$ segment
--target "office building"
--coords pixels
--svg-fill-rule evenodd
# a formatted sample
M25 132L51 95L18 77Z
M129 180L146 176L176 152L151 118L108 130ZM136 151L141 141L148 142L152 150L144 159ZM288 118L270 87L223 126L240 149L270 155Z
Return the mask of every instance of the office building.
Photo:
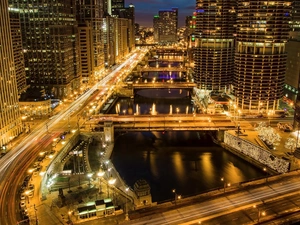
M154 42L157 42L155 43L159 42L159 32L161 28L160 28L161 26L160 19L158 15L155 15L153 18L153 27L154 31L153 34L154 38Z
M125 6L124 0L111 0L111 7L112 9L119 8L124 8Z
M158 16L155 16L153 21L154 25L154 31L157 42L162 43L172 43L177 42L177 38L178 20L178 8L170 8L172 9L160 10L159 9Z
M286 72L285 76L284 95L286 99L292 100L292 102L291 103L296 101L297 96L299 92L299 89L298 84L300 80L300 40L295 39L291 39L287 42L286 46L287 56Z
M196 36L197 36L195 31L196 27L196 17L197 13L195 11L192 16L187 16L185 22L185 26L186 28L184 36L186 44L189 47L187 48L192 48L196 47Z
M7 1L0 1L0 67L0 131L0 143L1 151L5 151L7 144L15 137L20 133L22 128L18 102L18 93L16 75L14 60L14 50L12 44L12 39L10 25L10 19L8 9L8 5Z
M292 2L292 8L290 24L291 29L290 32L290 39L299 40L300 40L300 2L299 0L295 0L293 1Z
M84 24L79 24L78 26L79 42L79 50L81 66L82 82L84 84L88 84L94 81L95 77L95 63L93 43L93 34L92 27L88 21Z
M19 95L20 95L26 91L29 86L26 83L26 77L24 61L23 48L22 44L21 29L20 23L19 14L16 10L17 9L9 9L10 20L10 24L11 34L13 46L13 51L15 67L17 84L17 87Z
M236 97L236 102L241 110L245 110L250 112L269 113L278 108L279 100L283 95L283 90L285 78L286 61L287 57L286 50L286 44L289 34L289 26L291 2L283 0L270 1L258 0L254 0L246 1L238 0L237 15L237 30L235 58L234 94Z
M104 53L103 34L102 34L104 11L104 5L102 0L89 1L81 0L77 0L77 20L79 24L79 29L81 30L80 41L87 44L81 45L80 52L81 50L81 55L84 59L85 64L89 63L88 62L88 57L92 56L94 62L87 66L91 67L93 71L87 71L84 77L83 82L92 82L100 76L100 71L104 69ZM89 42L89 35L83 35L83 27L88 27L86 26L90 26L91 31L92 35L92 53L88 52L91 49L86 48ZM85 76L90 73L89 77Z
M128 34L127 32L128 40L127 38L129 49L130 52L133 48L134 50L135 40L135 8L133 4L130 4L129 7L124 7L124 4L121 4L121 1L116 1L112 8L112 15L113 17L127 19L130 25L128 28ZM122 5L123 5L123 8L117 8Z
M40 1L14 0L9 0L9 4L10 8L16 9L19 13L21 28L25 65L26 76L30 88L44 90L46 94L52 95L58 98L63 98L70 95L79 88L81 76L80 71L80 66L78 48L78 40L77 27L75 13L75 0L66 1L62 0L53 1L49 0L44 0L42 5Z
M236 13L235 9L236 1L234 0L221 1L201 0L197 0L196 7L196 23L195 34L197 34L196 39L194 74L194 82L197 84L198 88L206 90L228 91L232 83L234 60L234 29Z

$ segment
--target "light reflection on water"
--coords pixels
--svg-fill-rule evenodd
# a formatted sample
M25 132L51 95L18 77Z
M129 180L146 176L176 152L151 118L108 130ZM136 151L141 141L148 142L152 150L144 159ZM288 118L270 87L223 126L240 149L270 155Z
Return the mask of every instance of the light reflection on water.
M264 172L236 156L215 145L205 133L182 131L177 132L134 132L125 134L120 136L116 139L115 146L112 157L112 161L119 172L129 186L133 187L134 183L139 179L145 179L150 184L153 201L162 201L170 199L174 196L171 190L175 188L177 193L185 196L192 195L212 189L217 187L222 188L223 184L220 177L224 177L226 182L235 183L263 176Z

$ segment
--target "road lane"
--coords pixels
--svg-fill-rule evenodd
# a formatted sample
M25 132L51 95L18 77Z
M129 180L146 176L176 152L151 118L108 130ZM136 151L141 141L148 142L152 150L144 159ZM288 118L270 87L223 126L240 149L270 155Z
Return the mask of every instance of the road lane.
M83 105L90 97L97 90L98 86L103 86L112 85L111 80L116 81L117 76L123 76L124 72L120 72L123 67L127 69L137 63L139 58L145 55L147 51L141 50L137 50L129 56L127 61L123 63L99 82L87 91L67 107L59 112L54 118L44 121L39 124L20 142L1 159L0 170L0 216L0 225L7 225L16 224L19 219L16 214L17 202L18 200L15 193L17 192L18 184L21 180L24 172L35 159L38 155L40 150L48 145L52 142L53 138L49 133L52 131L58 131L63 132L67 126L69 128L69 121L62 119L74 116L74 112L78 111L79 105ZM61 123L61 121L65 121L65 123ZM133 65L132 61L136 62Z

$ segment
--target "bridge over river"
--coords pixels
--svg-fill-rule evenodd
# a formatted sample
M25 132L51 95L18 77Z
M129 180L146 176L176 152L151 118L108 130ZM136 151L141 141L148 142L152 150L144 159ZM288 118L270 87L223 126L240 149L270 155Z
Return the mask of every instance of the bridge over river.
M197 84L190 82L148 82L146 83L133 83L132 86L133 89L192 89L197 86L195 85Z
M200 115L175 114L171 115L129 115L107 114L102 115L96 115L91 117L89 121L84 124L84 128L97 131L104 131L105 138L106 136L111 142L114 138L114 131L177 131L188 130L192 131L207 130L211 130L220 131L225 130L236 129L236 124L227 117L222 115L218 115L210 116L204 114Z

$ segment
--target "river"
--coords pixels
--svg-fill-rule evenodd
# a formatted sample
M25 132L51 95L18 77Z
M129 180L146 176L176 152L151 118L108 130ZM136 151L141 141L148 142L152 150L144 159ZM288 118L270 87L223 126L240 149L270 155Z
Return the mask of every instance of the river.
M224 183L220 180L223 177L226 183L232 184L257 178L261 178L265 175L264 171L254 166L217 145L213 143L208 133L203 131L199 132L195 131L169 131L167 132L131 132L114 135L116 136L114 150L112 156L112 162L126 183L132 188L138 179L144 179L150 184L152 197L152 202L160 202L169 200L174 198L174 194L171 190L176 189L176 193L184 197L198 194L216 188L223 188ZM164 114L177 113L193 113L194 109L186 93L179 99L166 98L162 99L155 97L157 92L146 92L153 98L131 99L120 99L109 113L116 113L116 108L119 113L133 114L140 113L138 114L160 113ZM182 92L176 91L177 95L181 95ZM168 91L163 93L168 94Z

